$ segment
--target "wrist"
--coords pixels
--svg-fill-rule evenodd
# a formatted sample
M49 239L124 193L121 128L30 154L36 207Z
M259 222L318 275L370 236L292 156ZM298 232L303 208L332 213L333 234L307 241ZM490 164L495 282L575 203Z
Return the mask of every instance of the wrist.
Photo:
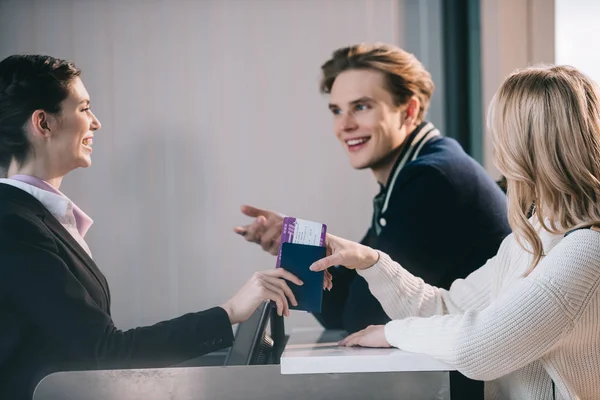
M233 325L237 323L238 323L234 315L233 307L228 303L224 303L224 304L220 306L226 313L227 314L231 324Z
M379 256L380 258L379 252L373 249L369 248L369 253L368 253L366 262L367 266L361 269L364 270L368 269L374 266L379 260Z

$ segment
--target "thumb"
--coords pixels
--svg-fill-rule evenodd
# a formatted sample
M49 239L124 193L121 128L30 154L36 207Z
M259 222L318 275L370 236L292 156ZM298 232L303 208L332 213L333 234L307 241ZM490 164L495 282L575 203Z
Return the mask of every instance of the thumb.
M241 211L244 215L255 218L261 216L261 215L266 217L266 216L270 214L270 211L265 210L261 209L248 205L242 205L241 207Z

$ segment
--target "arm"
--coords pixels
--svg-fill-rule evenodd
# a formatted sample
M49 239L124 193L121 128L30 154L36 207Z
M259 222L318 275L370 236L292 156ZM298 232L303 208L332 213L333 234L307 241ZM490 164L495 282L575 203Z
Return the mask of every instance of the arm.
M452 218L452 192L442 174L433 168L420 168L420 174L405 182L400 188L406 192L405 200L394 199L395 216L394 229L389 223L381 234L389 234L388 228L396 230L395 234L386 238L385 246L393 250L400 260L399 264L392 261L382 250L380 260L374 267L358 273L368 281L370 290L383 306L387 314L394 319L417 315L422 316L460 312L468 308L482 309L489 304L492 278L498 271L503 255L499 255L491 259L481 268L472 273L468 279L452 279L452 294L427 282L436 281L448 273L448 264L456 265L454 272L463 270L458 260L460 249L468 246L463 237L452 231L457 223ZM319 270L340 264L352 269L364 269L372 266L380 256L370 257L372 249L328 234L327 246L330 256L316 263L314 269ZM431 203L435 193L441 196L445 191L444 206L436 207ZM513 238L509 236L502 244L499 254L504 254L511 245ZM404 266L405 262L412 269L422 273L417 277ZM433 191L427 188L432 185L438 188ZM393 235L397 240L391 241Z
M394 319L399 319L414 316L424 317L462 312L468 308L482 309L489 305L494 276L503 274L508 254L513 243L512 236L507 237L502 244L498 254L482 267L471 274L465 279L457 279L448 291L427 284L420 278L414 276L384 253L359 244L328 234L326 242L329 256L314 263L310 268L314 271L319 271L341 263L350 269L355 269L367 281L370 291L380 302L388 316Z
M492 380L517 370L542 357L569 335L578 323L589 320L581 316L589 314L591 319L597 317L597 310L590 301L598 296L600 277L600 235L594 232L585 232L565 239L550 252L527 278L513 281L505 292L490 305L482 310L469 309L465 313L423 318L411 318L389 322L385 328L385 336L389 343L404 350L427 354L457 367L459 371L471 378L483 380ZM588 240L593 235L593 244Z
M116 328L111 318L96 305L76 278L72 275L67 266L56 254L38 247L21 243L2 252L1 264L0 292L17 308L18 312L50 337L63 349L66 358L83 362L86 367L101 368L163 367L232 345L233 337L229 317L222 308L217 307L201 312L189 314L151 326L122 331Z
M370 290L380 302L388 315L393 319L400 319L413 316L424 317L439 315L460 313L467 309L483 309L489 304L493 278L500 268L499 260L503 259L512 239L507 238L503 243L497 256L491 259L482 267L472 273L465 279L456 279L448 291L443 289L429 285L422 279L413 275L391 259L387 254L379 252L379 259L376 264L369 268L357 270L359 274L368 282Z

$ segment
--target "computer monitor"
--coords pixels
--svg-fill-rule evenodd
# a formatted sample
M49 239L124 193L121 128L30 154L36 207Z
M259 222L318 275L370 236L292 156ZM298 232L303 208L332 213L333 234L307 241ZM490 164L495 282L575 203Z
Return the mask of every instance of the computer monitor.
M276 308L269 303L263 303L253 314L247 321L239 324L238 329L235 335L234 342L229 352L225 362L225 366L242 365L255 365L278 364L287 340L285 333L283 318L277 315ZM271 335L267 334L267 326L270 319Z

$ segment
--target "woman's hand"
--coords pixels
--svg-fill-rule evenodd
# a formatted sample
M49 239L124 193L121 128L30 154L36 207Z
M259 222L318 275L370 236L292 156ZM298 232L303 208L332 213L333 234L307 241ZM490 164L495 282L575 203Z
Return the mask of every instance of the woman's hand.
M271 300L276 303L278 315L282 315L289 316L289 303L295 306L298 304L286 280L299 285L303 285L303 282L294 275L282 268L273 269L254 273L252 277L234 296L221 306L227 313L232 324L240 323L248 319L258 307L263 302Z
M384 329L385 325L372 325L347 337L338 343L341 346L345 346L349 347L356 346L366 347L387 348L392 347L385 337Z
M326 239L327 254L328 256L312 264L310 268L313 271L318 271L325 270L332 266L341 265L349 269L367 269L376 263L379 258L379 253L373 249L355 242L340 238L333 235L327 234Z

